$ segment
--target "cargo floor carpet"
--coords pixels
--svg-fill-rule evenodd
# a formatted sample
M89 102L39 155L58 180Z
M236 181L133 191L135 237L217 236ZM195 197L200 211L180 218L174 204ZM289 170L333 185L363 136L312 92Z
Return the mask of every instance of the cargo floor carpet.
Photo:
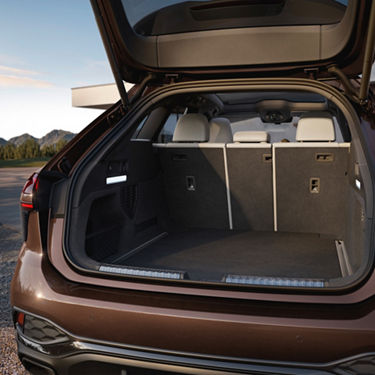
M193 230L169 234L156 242L122 260L118 264L127 266L186 271L192 280L201 280L220 281L225 274L299 278L315 278L324 279L340 277L341 275L334 239L321 236L316 234L270 232L206 230Z

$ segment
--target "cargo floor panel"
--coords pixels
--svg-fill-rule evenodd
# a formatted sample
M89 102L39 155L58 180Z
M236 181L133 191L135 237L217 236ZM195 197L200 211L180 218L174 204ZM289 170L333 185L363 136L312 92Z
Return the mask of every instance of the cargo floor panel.
M171 233L128 257L123 259L118 263L125 266L157 269L186 271L192 280L221 280L225 274L277 277L327 279L341 277L340 267L336 249L335 240L315 234L271 232L237 231L209 230L193 230L175 233Z

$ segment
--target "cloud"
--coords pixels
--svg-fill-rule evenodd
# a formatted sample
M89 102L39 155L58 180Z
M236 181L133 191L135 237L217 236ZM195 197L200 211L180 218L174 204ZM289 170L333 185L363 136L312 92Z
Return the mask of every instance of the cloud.
M48 88L53 87L53 84L49 82L44 81L22 76L8 75L0 74L0 86L5 87L23 87L44 88Z
M26 66L26 65L25 61L18 57L0 53L0 64L11 65L17 65Z
M39 73L35 71L21 69L7 66L3 65L0 65L0 72L13 73L13 74L22 75L27 75L25 76L32 75L38 75Z
M92 85L112 83L114 81L113 74L108 61L106 60L94 60L86 59L78 66L74 73L74 77L71 83L71 87L82 86L88 86Z
M46 88L53 87L52 83L40 79L32 78L39 75L40 73L36 71L23 69L6 65L0 65L0 87L21 87L42 88Z
M109 62L106 60L87 60L86 65L87 63L87 67L97 67L101 68L105 67L105 68L109 67Z

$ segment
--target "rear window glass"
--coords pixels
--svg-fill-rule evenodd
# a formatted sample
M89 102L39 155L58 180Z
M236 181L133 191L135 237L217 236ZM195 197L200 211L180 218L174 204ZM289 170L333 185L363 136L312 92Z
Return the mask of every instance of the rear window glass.
M197 31L232 28L270 26L315 25L324 25L338 23L343 17L349 0L264 0L260 1L248 0L199 0L186 1L176 0L121 0L129 22L136 32L142 35L158 35Z

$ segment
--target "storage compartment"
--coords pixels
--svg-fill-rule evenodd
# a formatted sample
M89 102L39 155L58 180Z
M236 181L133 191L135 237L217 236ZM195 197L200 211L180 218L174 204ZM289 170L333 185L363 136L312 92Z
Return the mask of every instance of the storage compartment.
M134 130L120 138L94 163L87 177L79 181L71 215L68 249L68 255L82 267L114 275L227 285L326 288L346 285L362 275L369 259L369 233L371 213L367 212L366 201L370 189L367 166L358 156L360 144L352 141L348 122L339 109L323 97L315 94L288 92L215 94L194 98L181 96L162 103Z

